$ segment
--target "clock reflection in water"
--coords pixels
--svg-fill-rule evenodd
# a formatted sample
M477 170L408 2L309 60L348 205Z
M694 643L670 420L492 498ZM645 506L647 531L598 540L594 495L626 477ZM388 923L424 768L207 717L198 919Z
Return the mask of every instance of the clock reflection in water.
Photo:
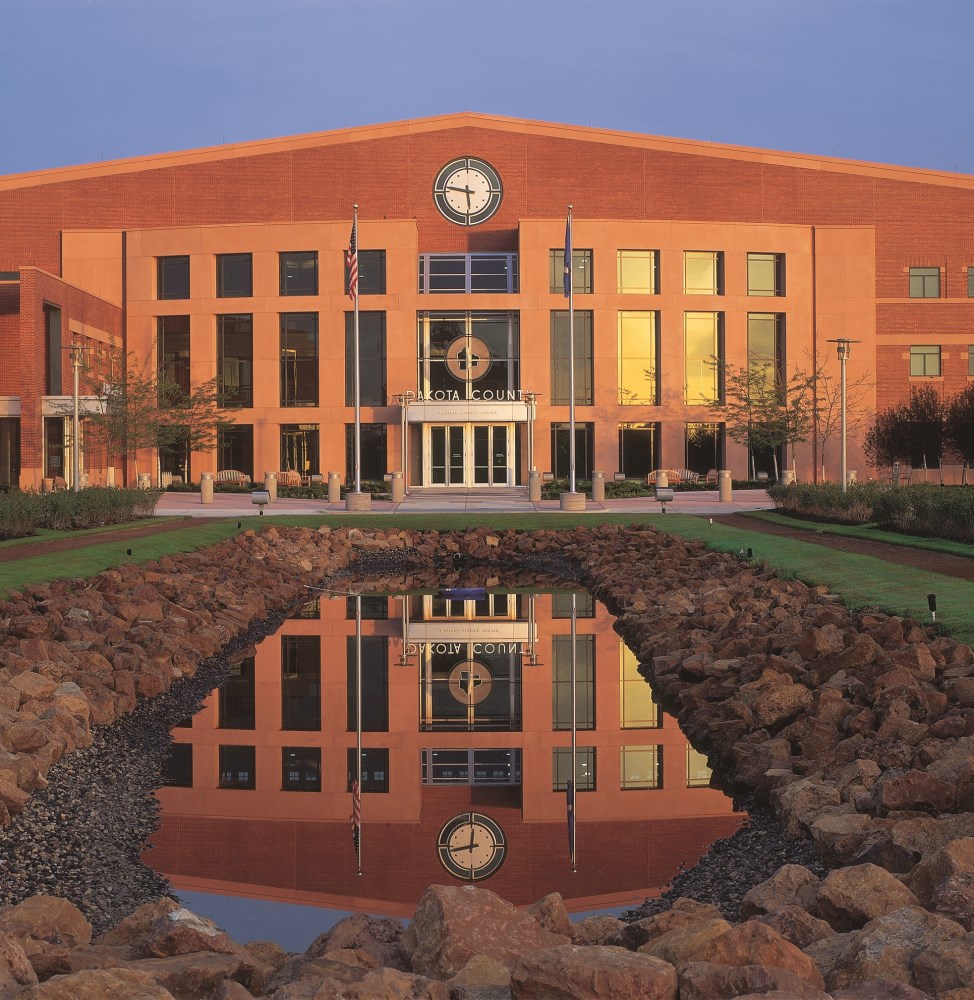
M438 840L438 851L440 859L446 869L458 878L466 880L478 880L486 878L495 873L503 862L506 852L506 841L503 831L495 821L483 814L472 812L459 815L448 821L441 830Z

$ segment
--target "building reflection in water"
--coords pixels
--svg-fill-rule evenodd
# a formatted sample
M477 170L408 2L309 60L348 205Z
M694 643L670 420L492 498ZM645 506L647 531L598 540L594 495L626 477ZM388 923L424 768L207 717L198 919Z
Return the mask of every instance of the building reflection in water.
M659 711L632 655L612 629L613 617L584 591L576 596L577 872L571 870L566 818L566 789L571 770L571 593L488 592L479 599L452 600L433 594L362 596L362 871L357 877L351 819L356 740L356 627L354 598L313 600L233 667L231 678L186 725L175 730L160 828L145 859L180 888L409 916L426 885L483 878L482 884L519 905L558 890L572 910L626 904L657 893L683 865L693 864L713 840L735 831L742 819L725 795L710 787L706 760L689 747L674 719Z

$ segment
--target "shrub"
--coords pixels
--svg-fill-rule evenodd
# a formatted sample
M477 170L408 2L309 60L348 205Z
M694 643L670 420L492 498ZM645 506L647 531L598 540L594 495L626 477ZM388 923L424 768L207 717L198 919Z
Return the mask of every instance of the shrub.
M0 493L0 540L4 540L25 537L35 534L37 529L41 524L41 510L36 494L12 490Z
M109 487L90 487L75 493L70 490L59 490L52 493L37 496L42 526L55 530L83 529L120 523L152 516L161 494L160 490L125 489Z

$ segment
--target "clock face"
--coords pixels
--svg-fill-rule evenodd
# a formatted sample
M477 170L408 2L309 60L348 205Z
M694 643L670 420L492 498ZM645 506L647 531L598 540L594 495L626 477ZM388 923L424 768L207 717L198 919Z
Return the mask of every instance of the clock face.
M488 219L495 213L501 202L502 192L500 177L494 169L484 161L469 157L452 160L439 171L434 186L434 202L441 213L449 220L461 225L476 225Z
M459 815L447 822L441 831L438 840L438 853L445 868L458 878L466 880L478 880L486 878L495 873L503 862L506 852L506 839L497 822L482 814L471 812Z

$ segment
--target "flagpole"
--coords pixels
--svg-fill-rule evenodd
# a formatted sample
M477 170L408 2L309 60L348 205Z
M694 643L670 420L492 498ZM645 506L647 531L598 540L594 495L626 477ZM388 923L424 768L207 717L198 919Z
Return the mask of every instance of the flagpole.
M569 238L566 242L566 256L569 257L565 261L567 287L569 302L569 394L570 398L569 409L570 438L569 447L570 475L569 490L573 495L576 491L576 456L575 433L575 374L574 351L573 267L572 226L572 214L573 206L568 204L568 228Z
M572 815L571 860L573 873L577 871L576 860L577 812L577 774L576 767L577 745L576 668L576 595L573 591L571 610L571 656L570 660L571 668L570 680L571 694L571 779L573 787L572 796Z
M355 409L354 454L354 467L355 489L356 494L361 493L361 412L360 389L360 345L359 322L359 289L356 281L354 301L354 405ZM355 235L355 272L358 273L358 239L357 228L358 204L353 204L353 231Z
M356 782L359 796L361 796L362 780L362 634L361 595L357 594L355 599L356 605L356 634L355 653L356 675ZM361 855L361 820L360 818L356 846L357 875L362 876Z

